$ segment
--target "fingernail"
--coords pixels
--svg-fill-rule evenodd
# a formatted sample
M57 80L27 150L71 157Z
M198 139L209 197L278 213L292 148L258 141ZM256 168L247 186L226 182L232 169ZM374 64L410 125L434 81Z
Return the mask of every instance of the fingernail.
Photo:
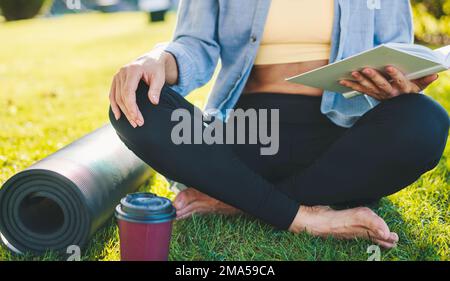
M119 120L119 116L117 114L113 115L115 116L116 121Z
M157 95L152 95L152 100L153 98L154 103L158 103L159 102L158 97Z
M359 75L359 73L357 72L353 72L352 75L353 77L357 78Z
M371 73L370 69L366 69L362 71L366 74L371 74Z
M137 127L136 123L134 121L130 121L131 125L135 128Z
M138 118L137 123L140 127L143 126L143 121L139 119Z

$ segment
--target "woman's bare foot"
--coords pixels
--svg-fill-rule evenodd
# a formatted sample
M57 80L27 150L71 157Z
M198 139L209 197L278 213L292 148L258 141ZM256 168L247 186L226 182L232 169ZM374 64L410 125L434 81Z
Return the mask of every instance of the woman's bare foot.
M337 211L325 206L315 206L313 207L301 206L292 224L289 229L291 232L298 233L305 231L313 235L324 237L330 236L345 239L362 238L371 240L381 246L387 248L395 247L399 239L397 234L390 231L384 220L368 208L362 207ZM195 213L204 214L211 213L215 213L231 215L240 213L242 211L209 196L193 188L188 188L178 193L174 201L174 205L177 211L177 219L183 219L188 217Z
M394 248L399 239L397 234L390 231L385 221L376 214L370 208L362 207L337 211L325 206L319 206L311 207L301 206L289 230L295 233L299 233L305 231L313 235L324 237L330 236L345 239L362 238L371 240L381 246L387 248Z
M174 205L176 209L177 219L183 219L188 217L195 213L201 214L214 213L230 215L240 213L240 210L237 209L220 201L209 196L193 188L188 188L184 190L179 192L176 197L174 201Z

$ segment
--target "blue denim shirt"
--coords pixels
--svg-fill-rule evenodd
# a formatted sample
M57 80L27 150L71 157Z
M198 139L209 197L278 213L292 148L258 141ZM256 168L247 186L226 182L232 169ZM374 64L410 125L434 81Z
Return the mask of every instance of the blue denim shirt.
M267 0L182 0L179 8L177 22L173 40L164 46L165 50L174 55L178 66L179 76L178 84L171 87L183 96L206 83L211 79L220 58L221 67L206 106L206 112L215 110L214 115L226 120L229 110L236 104L249 76L259 47L271 1ZM381 44L390 42L413 43L413 28L411 8L409 0L335 0L334 21L330 58L330 64ZM343 127L350 127L365 113L380 102L366 95L348 99L337 93L325 91L322 98L321 111L336 124ZM291 28L302 28L297 25ZM298 11L300 17L303 11Z

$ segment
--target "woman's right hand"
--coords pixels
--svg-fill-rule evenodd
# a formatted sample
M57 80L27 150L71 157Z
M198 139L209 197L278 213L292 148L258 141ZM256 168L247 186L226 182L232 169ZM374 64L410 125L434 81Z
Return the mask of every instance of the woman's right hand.
M155 50L140 57L134 61L122 67L114 76L111 87L109 97L112 110L117 121L121 116L122 112L133 127L142 126L145 122L136 102L136 90L141 79L149 86L148 96L151 103L157 105L159 101L160 92L166 81L170 84L175 83L177 78L176 63L174 57L169 53L162 51ZM169 75L166 71L169 70Z

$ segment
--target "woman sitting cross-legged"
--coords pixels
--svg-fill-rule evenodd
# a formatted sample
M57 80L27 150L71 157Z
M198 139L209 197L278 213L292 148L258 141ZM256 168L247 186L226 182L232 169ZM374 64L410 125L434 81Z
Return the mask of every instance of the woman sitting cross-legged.
M399 238L379 216L364 205L399 191L412 183L424 173L436 166L442 155L448 135L449 119L445 110L436 102L420 92L439 77L432 75L416 80L408 80L403 73L393 66L386 66L385 73L369 68L352 73L353 79L341 81L342 85L365 94L347 100L340 94L286 82L286 78L326 65L387 42L412 43L412 22L409 0L380 1L381 7L374 7L367 1L316 0L312 1L275 0L203 0L183 0L179 9L177 25L173 40L156 48L120 69L114 78L110 94L110 120L122 141L139 157L163 175L191 187L179 193L174 202L179 219L195 213L248 213L278 228L298 233L305 231L314 235L344 238L367 238L387 248L395 246ZM276 124L277 150L269 155L260 152L268 143L260 139L255 142L175 142L173 132L181 111L191 117L188 124L201 129L186 137L193 140L207 131L212 123L226 127L233 117L229 109L241 109L245 111L277 110L278 114L265 117L268 124ZM211 79L220 57L221 67L205 110L210 116L206 119L183 97ZM245 135L262 135L261 128L248 123L244 128Z

